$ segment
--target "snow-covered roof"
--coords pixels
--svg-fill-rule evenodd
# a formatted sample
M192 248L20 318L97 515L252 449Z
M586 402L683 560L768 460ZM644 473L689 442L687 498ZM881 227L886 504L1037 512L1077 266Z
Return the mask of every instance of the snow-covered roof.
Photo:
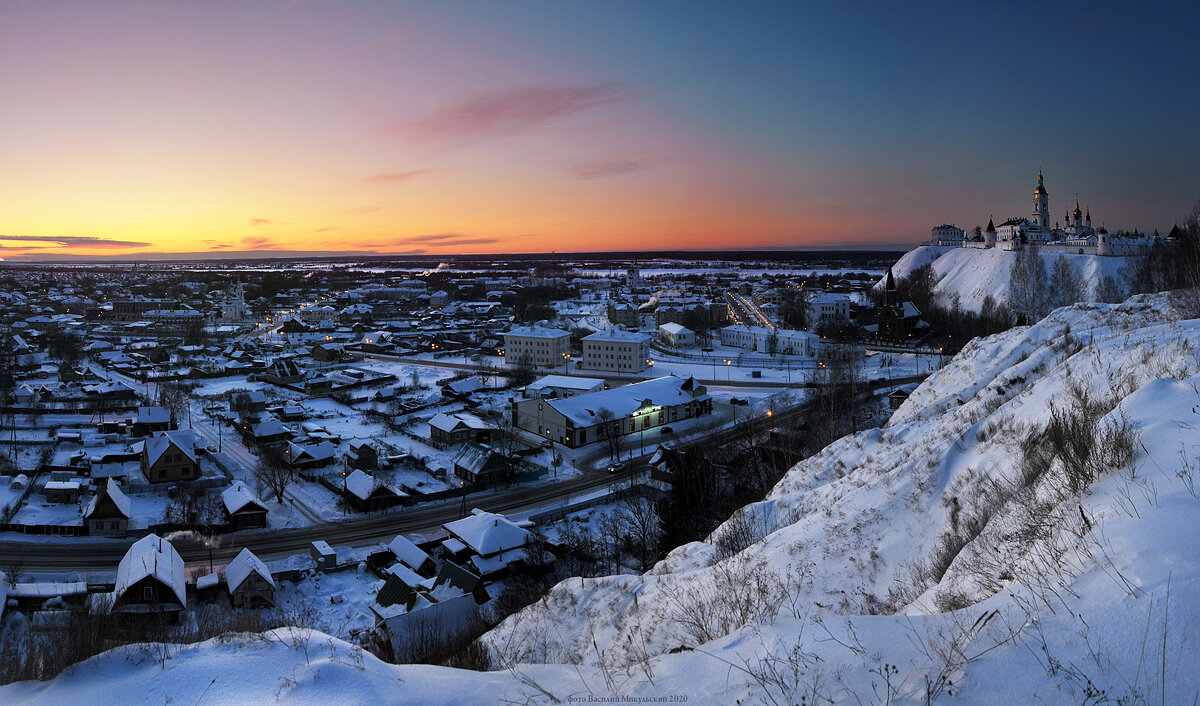
M225 575L228 588L231 593L237 590L251 573L257 574L274 588L275 584L269 570L264 563L247 548L243 548L226 569Z
M515 326L509 331L504 334L507 339L510 336L517 337L534 338L557 339L570 336L570 332L559 329L537 326L531 326L525 327L519 326Z
M685 383L692 380L669 375L620 387L562 399L548 399L544 402L579 426L590 426L598 422L596 415L600 409L608 409L614 413L616 420L631 414L642 407L647 400L651 405L664 406L682 404L695 399L706 399L707 395L694 396L684 389Z
M451 432L462 426L471 429L485 429L489 428L486 422L473 414L461 412L451 414L443 413L439 413L432 418L429 423L431 427L446 432Z
M454 466L476 474L480 473L495 453L491 448L474 442L466 442L452 460Z
M155 433L145 440L145 449L148 465L153 466L173 443L189 460L196 462L196 457L194 447L194 432L190 430L169 430Z
M535 391L547 388L555 388L571 390L590 390L603 385L605 380L599 378L581 377L558 375L547 375L529 384L525 389L529 391Z
M154 534L150 534L132 544L118 565L114 594L119 597L135 584L148 576L152 576L169 588L178 600L181 606L187 606L185 578L185 566L181 557L170 543Z
M669 322L663 324L658 327L660 331L670 334L677 335L684 332L691 333L693 332L691 330L681 324L674 322Z
M599 343L608 342L620 343L639 342L649 341L651 337L647 334L643 333L619 329L594 333L582 338L583 342Z
M142 406L137 407L137 422L140 424L162 424L169 423L170 419L170 413L165 407L157 406L152 406L148 407Z
M476 391L484 387L482 380L477 376L473 376L468 378L451 382L445 386L456 393L464 394Z
M418 588L424 580L411 569L401 563L396 563L387 569L386 573L396 577L406 585L411 588Z
M265 509L261 501L250 489L243 481L235 481L230 487L222 491L221 496L222 501L227 511L231 514L235 513L249 505L256 505L260 508Z
M485 557L499 552L524 546L530 541L530 533L509 520L504 516L476 509L471 516L442 525L449 533L460 540L475 553Z
M287 457L290 462L295 462L301 460L306 456L314 462L324 461L333 458L336 454L336 446L326 440L315 444L298 444L289 442L287 449Z
M356 469L346 477L345 482L346 490L353 495L364 500L368 498L380 483L374 477L366 473L360 469Z
M416 546L413 542L402 535L398 535L387 547L399 561L414 570L418 569L430 559L427 553Z

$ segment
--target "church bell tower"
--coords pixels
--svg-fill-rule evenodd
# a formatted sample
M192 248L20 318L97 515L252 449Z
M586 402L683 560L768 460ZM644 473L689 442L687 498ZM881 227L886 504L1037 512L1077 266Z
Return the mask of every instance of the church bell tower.
M1041 170L1039 170L1038 181L1037 186L1033 192L1034 202L1031 221L1043 229L1048 230L1049 226L1048 194L1043 183L1043 176Z

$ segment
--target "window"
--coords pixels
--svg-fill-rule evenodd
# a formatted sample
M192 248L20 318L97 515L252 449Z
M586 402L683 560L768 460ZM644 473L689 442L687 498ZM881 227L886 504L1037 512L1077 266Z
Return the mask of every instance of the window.
M153 588L150 586L144 586L143 589L143 600L150 603L153 599Z

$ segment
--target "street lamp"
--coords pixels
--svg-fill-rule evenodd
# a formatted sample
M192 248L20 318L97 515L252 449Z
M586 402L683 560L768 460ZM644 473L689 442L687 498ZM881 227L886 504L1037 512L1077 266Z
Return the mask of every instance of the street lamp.
M210 575L213 571L213 565L212 546L210 540L206 539L205 544L208 550L210 566Z

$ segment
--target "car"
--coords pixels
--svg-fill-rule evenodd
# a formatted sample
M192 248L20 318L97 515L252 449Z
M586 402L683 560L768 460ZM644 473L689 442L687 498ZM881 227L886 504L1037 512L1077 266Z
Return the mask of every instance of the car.
M617 473L622 471L626 469L626 464L622 462L618 462L609 465L606 470L610 473Z
M661 428L661 433L665 435L666 434L670 434L673 432L672 428L668 426L665 426Z
M729 401L730 405L737 405L741 404L741 400L740 399L735 397L731 397Z

